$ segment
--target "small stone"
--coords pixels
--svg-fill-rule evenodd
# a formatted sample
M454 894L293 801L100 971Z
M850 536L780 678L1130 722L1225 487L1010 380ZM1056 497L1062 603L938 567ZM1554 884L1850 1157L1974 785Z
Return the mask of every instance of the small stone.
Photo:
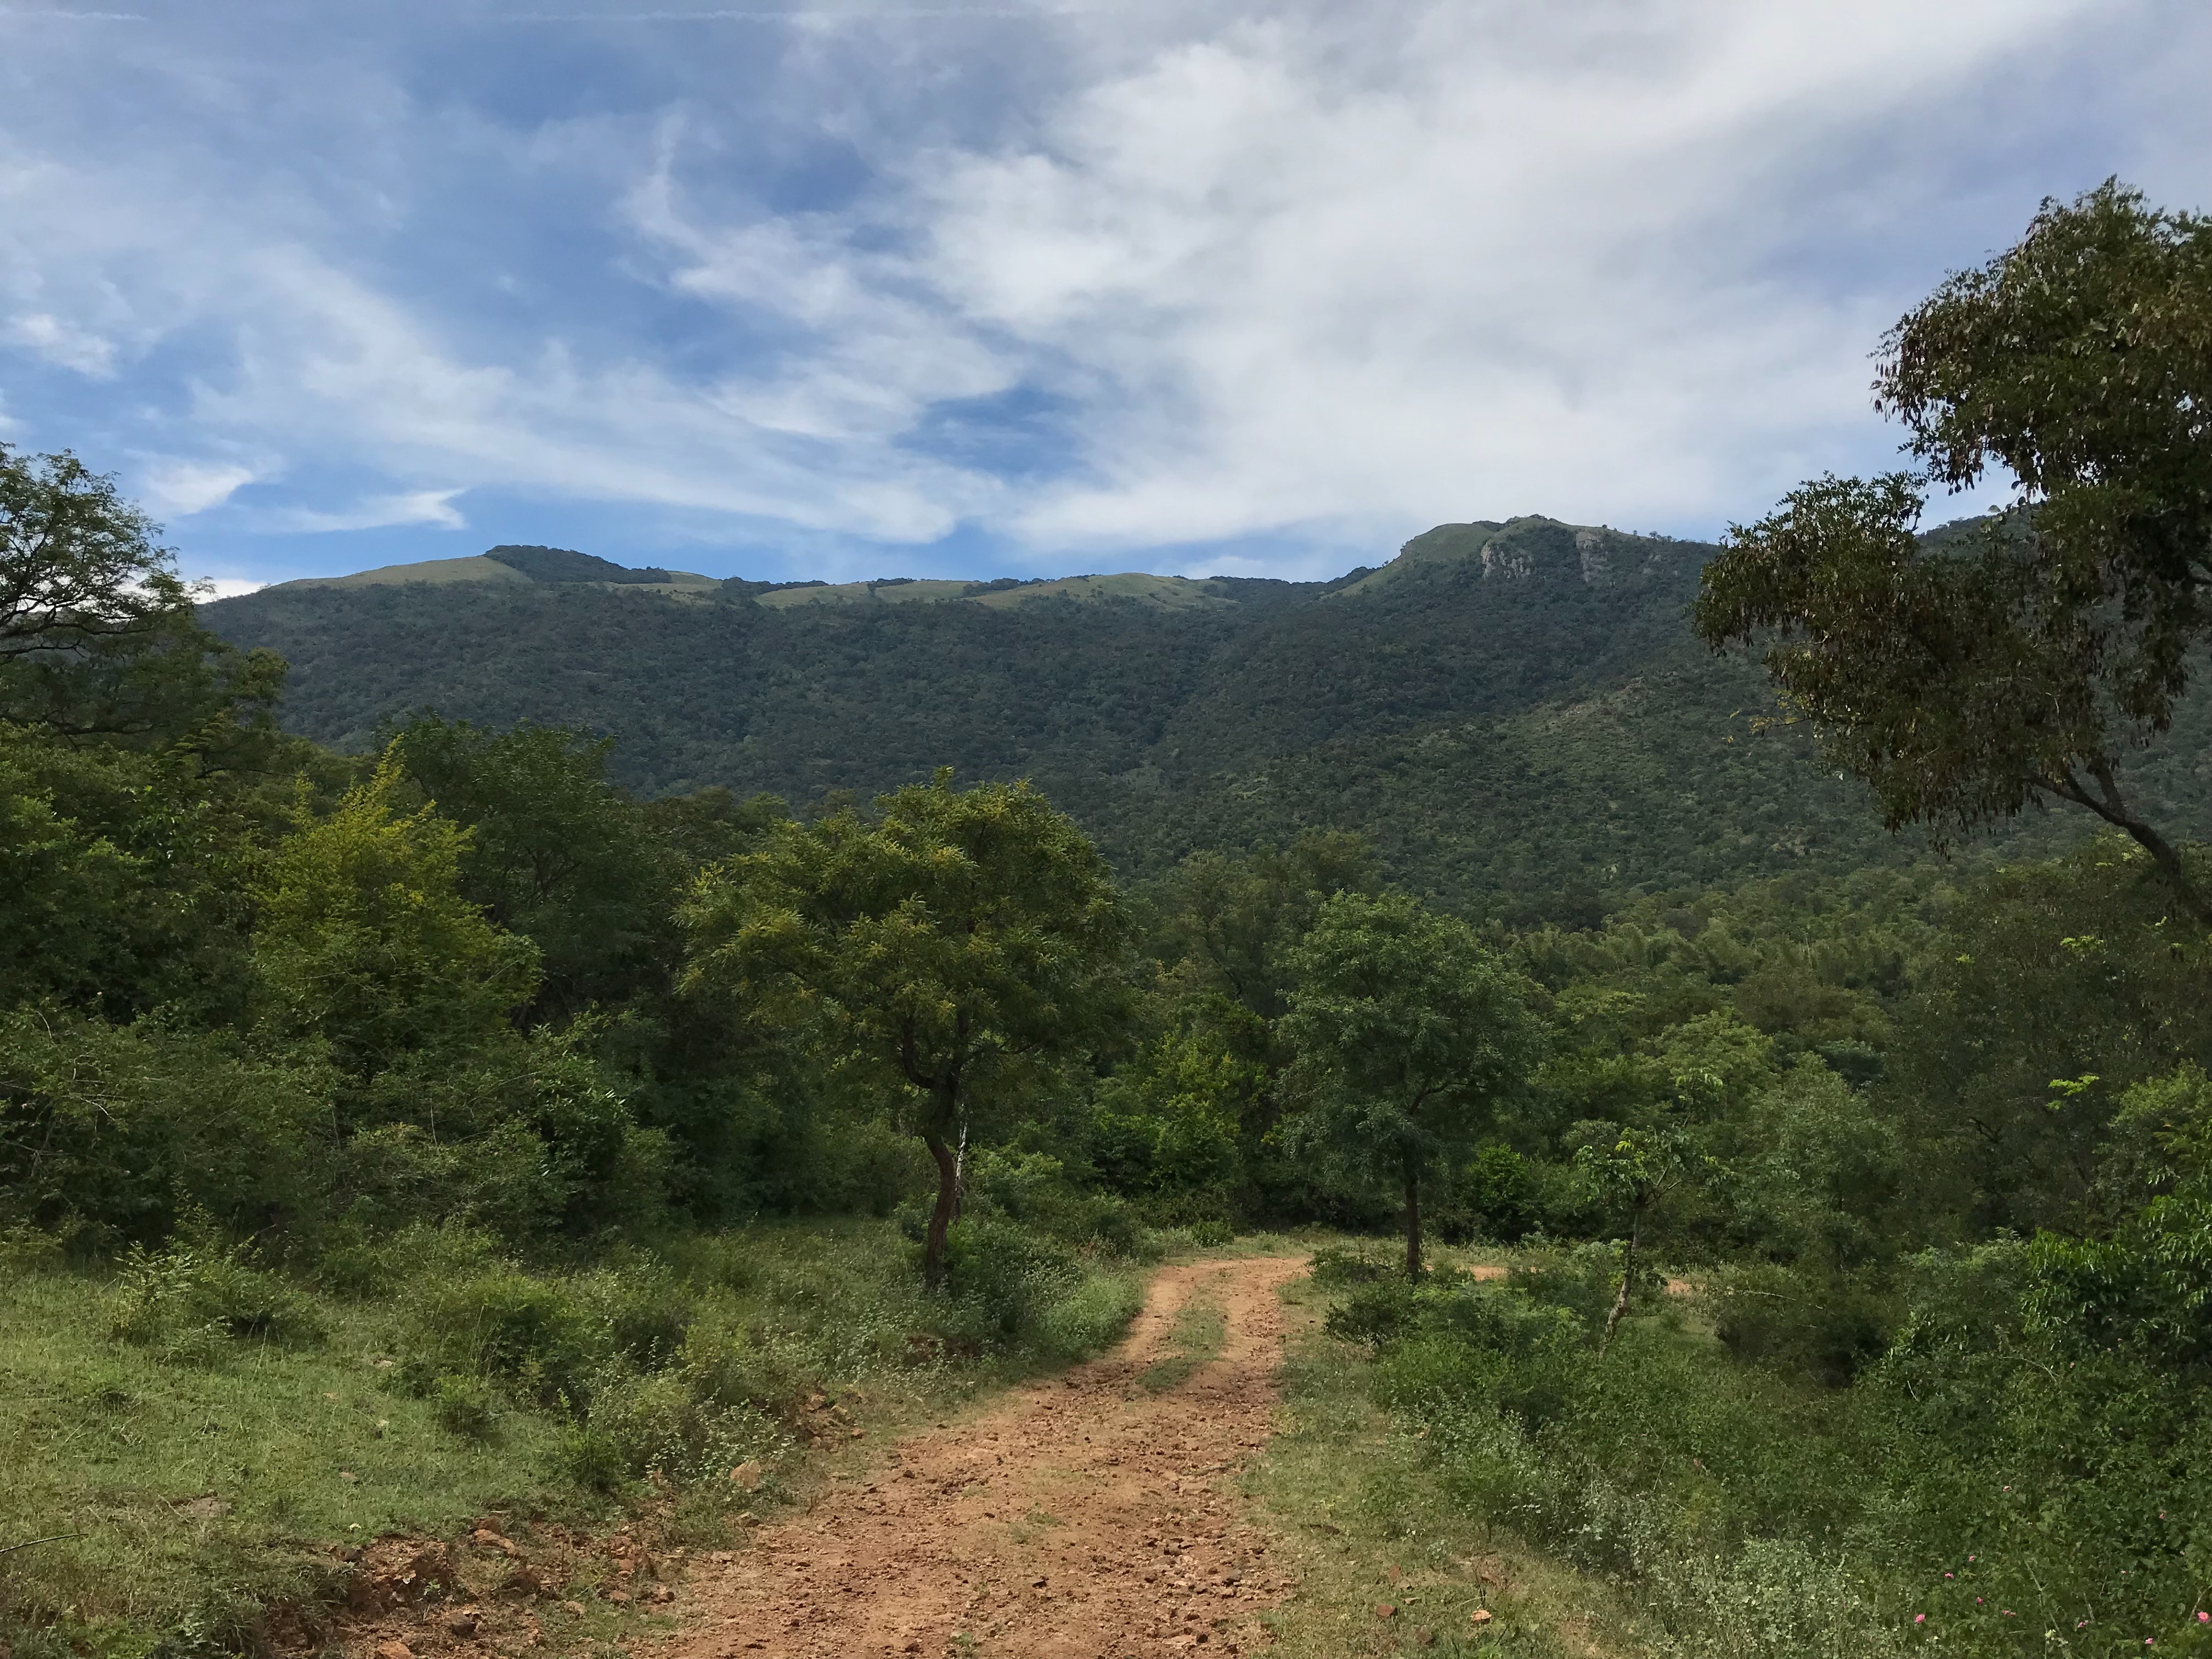
M580 1601L571 1600L565 1600L561 1604L563 1610L574 1616L580 1617L585 1613L586 1608Z
M479 1625L479 1617L475 1609L465 1609L449 1616L446 1622L448 1632L458 1638L471 1638L476 1634Z
M1377 1602L1374 1607L1375 1615L1380 1619L1388 1620L1395 1617L1398 1610L1395 1605L1388 1602Z
M343 1481L349 1483L358 1482L358 1475L353 1471L343 1469L337 1472L337 1478Z
M1477 1607L1471 1615L1471 1622L1477 1626L1486 1625L1492 1620L1493 1614L1486 1607Z
M378 1644L374 1650L375 1659L414 1659L413 1650L405 1644L395 1638Z
M628 1605L632 1598L628 1590L614 1589L605 1592L605 1599L617 1605Z

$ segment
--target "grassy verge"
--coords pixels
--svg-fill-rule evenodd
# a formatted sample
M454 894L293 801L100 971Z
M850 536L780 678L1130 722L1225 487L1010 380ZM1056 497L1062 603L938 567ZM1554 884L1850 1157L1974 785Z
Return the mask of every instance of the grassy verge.
M130 1659L247 1647L269 1639L268 1608L325 1606L363 1571L348 1557L389 1534L456 1540L487 1518L544 1563L543 1639L605 1642L632 1612L599 1600L613 1557L581 1541L623 1529L656 1549L731 1543L744 1516L793 1502L867 1440L1024 1374L1082 1358L1117 1337L1140 1300L1141 1272L1131 1263L1090 1260L1044 1274L1000 1263L968 1298L924 1298L890 1223L832 1221L672 1239L575 1273L524 1269L465 1236L416 1236L346 1266L346 1293L283 1278L215 1246L177 1252L121 1273L82 1271L23 1250L0 1264L0 1443L9 1449L0 1516L0 1649L18 1659Z
M1395 1427L1372 1400L1373 1365L1361 1349L1324 1334L1320 1322L1330 1297L1304 1279L1283 1292L1290 1321L1284 1427L1247 1475L1247 1490L1262 1517L1280 1532L1302 1587L1298 1597L1271 1616L1280 1659L1357 1659L1404 1651L1491 1659L1588 1659L1638 1652L1629 1616L1602 1582L1546 1559L1505 1531L1486 1525L1455 1498L1440 1476L1423 1437Z

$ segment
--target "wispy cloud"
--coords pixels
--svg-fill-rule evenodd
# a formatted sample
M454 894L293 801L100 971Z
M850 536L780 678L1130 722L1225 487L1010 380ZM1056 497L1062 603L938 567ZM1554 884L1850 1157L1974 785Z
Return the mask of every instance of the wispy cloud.
M453 529L464 528L465 521L453 502L460 489L448 489L368 498L347 509L331 511L294 509L282 516L289 528L315 533L422 525Z
M1115 562L1306 568L1372 558L1427 522L1522 511L1686 531L1753 513L1803 473L1881 464L1892 441L1867 409L1865 353L1883 325L1940 275L2015 234L2036 200L2120 172L2183 204L2212 201L2212 112L2185 67L2212 50L2212 15L2172 0L1862 0L1818 9L1743 0L1369 0L1164 6L434 7L422 0L301 24L213 0L98 37L0 10L0 360L12 441L77 447L230 564L300 561L349 536L395 536L551 539L578 514L652 538L781 559L995 560L1034 569Z

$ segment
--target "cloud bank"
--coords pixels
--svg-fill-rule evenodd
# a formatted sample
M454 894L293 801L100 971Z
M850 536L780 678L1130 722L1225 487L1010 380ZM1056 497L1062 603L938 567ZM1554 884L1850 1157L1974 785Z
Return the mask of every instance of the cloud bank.
M768 574L1224 568L1304 573L1372 561L1430 522L1524 512L1696 534L1758 512L1802 475L1882 466L1894 443L1868 410L1866 356L1883 327L1943 273L2009 241L2038 201L2120 173L2176 205L2212 205L2212 117L2190 70L2212 47L2212 17L2185 5L2021 0L1779 7L1739 0L911 9L343 7L295 22L221 0L174 17L0 11L0 398L9 441L78 452L122 473L197 567L242 580L535 540Z

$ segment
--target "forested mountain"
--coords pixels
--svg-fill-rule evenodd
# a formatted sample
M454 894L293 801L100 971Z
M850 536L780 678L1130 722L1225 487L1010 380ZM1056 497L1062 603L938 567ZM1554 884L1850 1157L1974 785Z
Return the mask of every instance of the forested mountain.
M1817 769L1801 732L1760 720L1772 704L1755 665L1711 657L1682 621L1711 547L1530 518L1442 526L1413 540L1389 564L1323 584L1124 575L1035 582L725 583L529 549L281 586L204 607L205 623L235 644L272 647L292 665L283 718L295 732L346 749L367 746L380 726L422 708L499 727L520 720L584 726L616 737L615 775L648 795L717 785L809 803L840 789L868 797L949 764L963 780L1029 777L1077 816L1123 870L1153 873L1196 848L1284 842L1305 827L1360 830L1399 880L1459 907L1575 915L1605 892L1696 884L1808 866L1835 871L1917 851L1881 830L1858 788ZM2208 781L2173 763L2143 781L2158 808L2201 827Z

